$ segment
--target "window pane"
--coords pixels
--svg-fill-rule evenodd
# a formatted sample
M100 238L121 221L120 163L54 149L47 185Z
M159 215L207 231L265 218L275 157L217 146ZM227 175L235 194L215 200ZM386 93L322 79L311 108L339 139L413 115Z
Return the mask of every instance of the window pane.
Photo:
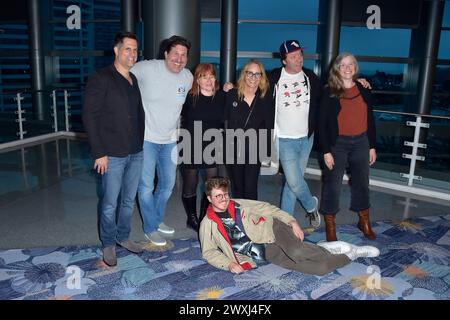
M407 68L407 64L389 63L367 62L358 62L360 71L359 72L360 76L368 79L371 84L372 88L377 90L398 91L404 91L404 86L403 77L406 72Z
M291 39L296 39L300 41L301 45L306 46L305 53L316 53L317 31L317 26L299 25L288 25L266 24L240 24L238 27L238 51L259 51L278 52L280 46L283 41Z
M221 27L220 23L201 23L201 51L220 51L220 39L221 35L220 33Z
M73 1L57 0L53 0L51 7L51 19L59 22L50 24L53 50L112 50L114 36L116 32L121 31L120 16L120 0L106 0L100 1L86 0L75 4L80 6L82 18L81 23L81 29L69 30L66 25L66 20L69 15L66 12L67 7L73 4ZM84 20L91 20L93 19L115 19L119 22L87 22Z
M436 69L435 80L433 85L432 106L431 114L435 115L450 116L450 66L437 66Z
M448 30L442 30L441 33L439 48L438 57L440 59L450 59L450 31Z
M402 57L408 57L410 44L411 30L401 29L378 29L370 30L366 28L358 27L341 27L340 51L347 51L357 55L379 56Z
M318 16L319 0L302 0L304 1L294 0L275 1L271 0L245 0L243 1L239 1L239 7L238 9L239 19L255 19L278 20L289 20L312 21L318 21Z
M91 22L83 24L81 30L69 30L64 23L52 24L51 26L53 39L52 44L52 50L108 50L112 51L115 33L120 30L121 26L119 22L106 22L96 23Z
M450 1L448 0L446 0L445 3L444 13L442 26L445 27L450 27Z

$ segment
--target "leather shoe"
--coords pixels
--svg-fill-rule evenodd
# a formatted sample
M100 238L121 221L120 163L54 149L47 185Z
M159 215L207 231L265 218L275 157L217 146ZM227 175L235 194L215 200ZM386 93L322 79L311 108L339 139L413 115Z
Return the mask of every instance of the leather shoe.
M117 260L115 246L110 246L103 248L103 260L107 265L112 267L117 265Z
M143 252L143 248L139 245L137 244L133 241L128 239L128 240L121 242L120 242L117 244L124 248L133 253L139 253Z

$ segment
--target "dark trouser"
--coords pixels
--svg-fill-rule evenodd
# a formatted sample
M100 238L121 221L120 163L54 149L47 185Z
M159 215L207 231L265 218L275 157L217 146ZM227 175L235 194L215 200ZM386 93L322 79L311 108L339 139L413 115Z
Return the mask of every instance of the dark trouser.
M260 170L260 164L235 164L229 166L230 176L232 184L232 190L233 198L240 199L246 199L257 200L257 191L258 181Z
M274 218L273 229L275 237L275 243L266 244L266 250L265 254L267 261L285 268L309 274L320 275L324 275L336 269L344 266L352 261L344 254L339 254L335 255L323 248L314 244L303 242L296 238L290 226Z
M335 214L340 210L339 201L342 185L343 174L348 167L350 176L351 200L350 210L357 212L370 208L369 197L369 142L366 134L361 135L349 137L345 136L339 136L335 145L330 149L334 159L334 167L330 171L326 166L323 172L324 174L320 209L320 213L325 214Z
M218 167L212 167L201 169L192 168L181 166L181 171L183 179L182 188L182 195L185 197L189 197L193 196L197 194L197 189L199 180L199 176L200 170L205 170L205 180L213 177L217 175L218 171Z

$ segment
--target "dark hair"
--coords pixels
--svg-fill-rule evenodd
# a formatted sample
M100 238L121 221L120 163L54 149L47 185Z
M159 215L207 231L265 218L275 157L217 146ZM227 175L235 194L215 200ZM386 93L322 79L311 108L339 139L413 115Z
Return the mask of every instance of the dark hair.
M136 34L131 32L123 31L119 31L121 32L116 33L114 40L114 47L118 46L122 44L123 44L123 40L126 38L134 39L134 40L138 41Z
M178 45L181 45L187 48L187 52L189 55L189 51L191 47L191 43L185 38L180 36L178 36L175 35L163 41L164 51L165 52L169 53L172 48Z
M289 53L279 53L280 57L280 62L281 60L282 65L284 65L283 62L287 57L287 54ZM300 48L300 50L302 54L303 55L304 55L304 51L303 48Z
M205 185L205 192L207 196L211 196L212 189L219 189L223 191L227 191L229 190L230 180L227 178L219 176L215 176L210 178L206 180Z

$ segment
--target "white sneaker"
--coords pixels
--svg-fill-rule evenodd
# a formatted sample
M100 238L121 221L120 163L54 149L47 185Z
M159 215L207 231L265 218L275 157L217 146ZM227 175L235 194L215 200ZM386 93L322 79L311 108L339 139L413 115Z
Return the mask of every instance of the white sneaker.
M144 234L147 239L152 243L157 246L163 246L167 244L167 241L157 232L159 231L154 231L154 232L146 234Z
M373 246L360 246L355 249L358 256L359 257L376 257L380 255L380 253L379 249Z
M330 242L321 242L316 244L326 249L328 251L333 254L346 254L352 251L352 245L346 242L340 241L334 241Z
M358 258L365 257L375 257L379 256L380 252L379 249L373 246L360 246L352 245L351 243L352 249L347 255L352 261Z
M314 199L316 204L314 210L311 212L309 212L306 214L306 218L308 218L312 227L316 229L319 228L321 223L321 219L320 215L318 211L319 207L319 201L317 197L315 196L313 196L313 200Z
M158 232L159 231L166 234L173 234L175 231L175 229L166 225L163 223L161 223L158 228Z

